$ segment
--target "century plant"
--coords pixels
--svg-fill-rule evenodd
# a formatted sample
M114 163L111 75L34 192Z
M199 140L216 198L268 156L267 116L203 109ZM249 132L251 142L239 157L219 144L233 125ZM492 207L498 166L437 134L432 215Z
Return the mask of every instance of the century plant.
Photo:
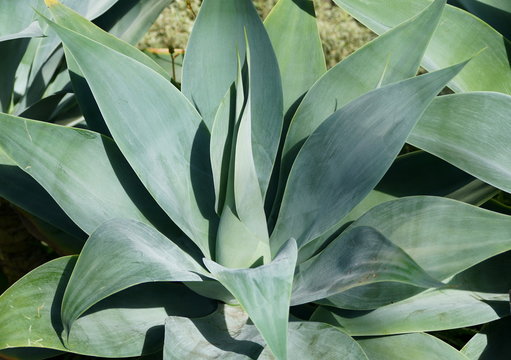
M511 71L502 63L503 38L482 22L476 24L486 41L486 50L445 33L445 23L462 27L473 17L438 0L426 6L415 0L402 11L372 11L379 1L338 0L346 9L374 26L376 31L387 31L327 72L315 21L313 3L308 0L280 0L262 24L250 0L203 0L184 58L181 90L174 86L167 72L135 48L105 32L55 0L46 0L51 16L39 13L40 19L61 39L74 89L83 93L78 99L88 125L96 130L73 128L0 114L0 145L6 158L35 179L88 238L79 256L60 257L26 275L0 296L0 350L14 358L48 358L64 352L115 358L142 356L169 359L456 359L482 359L489 353L484 341L493 346L510 321L500 320L459 351L425 332L483 324L509 315L507 264L511 247L511 218L478 207L500 190L509 191L511 158L504 146L511 138L509 82ZM398 156L406 141L435 155L420 151ZM447 84L454 91L493 90L436 96ZM443 41L453 47L448 55L438 50ZM416 77L421 62L429 72Z

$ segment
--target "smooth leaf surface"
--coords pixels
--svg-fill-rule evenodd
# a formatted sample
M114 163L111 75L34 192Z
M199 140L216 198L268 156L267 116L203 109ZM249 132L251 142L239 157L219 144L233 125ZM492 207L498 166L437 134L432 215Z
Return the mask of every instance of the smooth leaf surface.
M293 285L292 305L296 305L314 301L363 285L380 282L395 282L404 283L424 288L436 287L444 285L430 276L409 256L380 233L371 227L362 226L343 233L323 250L320 254L298 266Z
M215 310L216 304L207 299L200 297L178 284L145 284L127 290L103 301L92 308L76 322L65 348L60 337L62 329L60 317L60 301L77 257L64 257L52 261L43 265L25 276L0 296L0 349L33 348L44 348L102 357L128 357L156 351L163 346L163 325L165 318L172 315L194 317L203 316Z
M437 30L434 35L424 57L422 64L428 71L436 70L459 62L479 53L463 71L448 84L456 92L481 91L496 91L511 94L511 70L509 66L509 51L510 43L500 34L476 17L460 9L447 5ZM390 0L383 2L379 0L333 0L362 23L378 34L382 34L393 27L417 14L430 4L431 0Z
M471 326L486 323L509 315L509 309L508 294L493 294L451 289L439 289L425 292L405 300L369 311L354 311L320 307L310 320L325 322L339 327L344 331L353 336L362 336L383 335L427 331L443 330Z
M511 126L508 115L511 111L511 95L489 92L473 92L475 93L458 94L439 97L434 100L408 138L408 142L433 154L445 160L472 175L492 185L507 192L511 192L511 154L508 150L508 145L511 134Z
M165 337L164 360L187 360L192 358L209 359L237 359L241 360L256 359L263 349L264 343L256 327L249 322L248 314L238 306L223 305L214 313L203 318L192 319L181 317L168 317L165 323Z
M290 359L312 359L335 360L339 359L352 360L368 360L359 344L349 336L335 328L326 324L311 322L291 322L289 325L288 355ZM260 360L269 360L274 359L267 347L257 359Z
M356 221L351 227L372 226L411 256L421 267L435 278L443 280L500 253L511 249L511 217L492 212L452 200L436 197L409 197L385 203L374 208ZM375 308L416 294L418 289L397 284L374 284L351 290L328 299L329 303L340 307L366 309Z
M356 206L341 220L328 231L301 249L298 262L302 262L310 257L326 243L330 241L350 223L356 220L374 207L382 203L406 196L429 195L447 197L478 206L486 202L498 193L498 189L479 180L444 161L424 151L416 151L398 156L377 186Z
M209 158L209 134L200 116L184 96L165 78L139 62L101 44L72 31L51 23L76 61L88 83L111 133L130 164L153 197L179 227L192 239L206 256L210 258L210 232L216 231L217 217L214 210L214 195Z
M482 360L505 359L511 357L511 349L509 345L509 335L511 331L511 317L507 317L488 324L483 327L480 332L473 336L467 344L462 348L461 352L470 360Z
M28 40L24 39L14 39L16 40L2 41L0 43L0 53L5 54L0 59L0 66L3 75L0 78L0 111L4 112L8 112L11 106L12 97L15 81L16 71L28 46Z
M126 218L151 223L148 219L157 214L155 206L133 174L113 141L94 132L18 118L0 113L0 145L4 152L22 169L31 176L49 193L72 220L84 231L89 234L106 220L116 218ZM147 218L141 211L147 210Z
M149 282L178 281L201 281L199 274L206 272L193 259L170 240L150 226L134 221L116 219L102 224L91 235L81 252L65 292L62 304L62 320L65 328L68 332L77 318L93 305L105 298L120 291L138 284ZM109 259L116 259L116 266L112 267Z
M274 49L278 61L282 82L284 115L288 110L302 95L306 93L318 78L326 72L326 65L321 41L318 30L313 1L309 0L279 0L265 19L264 24Z
M322 234L338 222L374 188L390 166L404 143L405 139L428 105L449 79L459 72L465 64L460 64L453 67L386 86L372 91L350 103L330 116L306 141L293 165L286 187L276 225L271 237L271 247L274 254L289 237L297 239L298 246L301 247Z
M206 125L210 130L218 107L227 90L235 80L237 75L237 55L244 60L246 49L246 36L251 50L249 95L251 99L250 111L252 120L251 132L254 161L263 198L266 192L278 148L283 119L282 91L277 61L269 38L251 0L225 0L221 1L205 0L202 4L187 46L183 67L182 91L196 107L203 118Z
M406 360L410 359L423 360L468 360L464 355L446 343L431 335L422 333L408 334L390 336L369 338L356 340L365 352L369 360Z
M334 112L358 97L378 87L409 78L416 75L423 54L436 27L444 6L445 0L438 0L419 15L372 41L332 68L313 85L300 104L291 122L286 138L282 158L283 174L285 180L294 160L304 141Z
M251 269L228 269L207 259L204 260L206 266L215 277L234 295L257 328L277 359L282 360L287 359L287 339L288 317L294 270L296 262L297 252L296 242L291 238L271 263Z

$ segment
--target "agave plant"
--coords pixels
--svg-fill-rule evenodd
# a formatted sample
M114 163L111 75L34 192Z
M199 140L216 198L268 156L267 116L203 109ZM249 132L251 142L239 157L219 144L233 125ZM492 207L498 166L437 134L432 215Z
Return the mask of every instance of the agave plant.
M215 358L254 359L476 359L484 352L484 333L461 352L426 332L486 323L509 315L509 275L494 276L506 271L511 247L511 218L477 207L501 189L509 190L510 155L480 137L506 145L511 137L506 115L511 107L511 97L501 92L476 92L435 97L447 84L457 90L486 70L486 61L502 55L493 47L470 60L480 49L436 72L438 53L427 48L443 21L445 0L437 0L326 72L311 0L280 0L262 24L250 0L203 1L184 58L181 91L173 85L167 72L137 49L105 32L55 0L46 0L51 16L38 15L62 41L70 75L94 97L80 103L100 112L95 126L102 123L110 135L0 114L0 145L7 159L34 178L88 238L79 256L63 257L42 265L0 295L0 347L2 354L17 358L48 358L64 352L116 358L142 356L169 359ZM439 157L419 151L396 158L407 140ZM421 61L427 61L429 73L415 77Z

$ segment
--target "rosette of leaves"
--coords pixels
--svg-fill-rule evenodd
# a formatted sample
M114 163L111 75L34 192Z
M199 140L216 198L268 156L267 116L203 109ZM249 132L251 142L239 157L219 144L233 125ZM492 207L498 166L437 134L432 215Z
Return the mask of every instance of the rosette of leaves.
M11 160L39 183L88 238L79 256L62 257L37 268L0 296L0 347L5 355L20 358L47 358L63 352L115 358L139 356L169 359L400 359L468 359L468 351L458 351L427 332L487 323L509 315L507 264L511 247L511 218L477 207L501 189L509 190L509 156L494 144L506 144L511 137L511 129L505 115L511 107L510 96L502 92L474 92L435 97L447 85L462 90L467 78L484 77L488 60L503 55L491 47L469 62L466 57L437 71L436 50L428 47L443 21L445 1L436 0L413 17L396 26L326 72L311 1L280 0L263 23L249 0L204 0L185 54L181 89L175 88L166 72L137 49L104 32L57 1L46 0L52 17L40 16L62 41L70 74L90 89L88 101L80 105L98 109L109 135L0 114L0 147ZM420 151L396 158L406 140L439 157ZM429 65L429 74L415 76L424 58ZM475 354L485 339L483 333L469 350Z

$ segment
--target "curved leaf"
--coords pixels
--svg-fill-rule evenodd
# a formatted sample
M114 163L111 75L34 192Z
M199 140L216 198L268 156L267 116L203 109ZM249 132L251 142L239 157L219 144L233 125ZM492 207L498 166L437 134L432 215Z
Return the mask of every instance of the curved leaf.
M256 327L249 323L248 315L238 306L223 305L214 313L203 318L192 319L181 317L168 317L165 323L165 337L164 360L186 360L194 358L206 359L238 359L243 360L256 359L263 349L264 343Z
M191 257L168 239L151 227L139 222L119 219L103 223L91 235L81 252L66 289L62 303L62 320L65 328L68 332L77 318L93 305L105 298L120 291L138 284L149 282L178 281L202 281L199 275L206 272ZM108 259L116 259L116 266L112 267Z
M409 334L361 339L357 340L360 345L367 355L369 360L406 360L410 359L423 360L468 360L464 355L446 343L431 335L422 333Z
M45 264L25 276L0 296L0 349L21 350L27 349L37 353L39 349L50 349L102 357L129 357L153 352L162 348L163 336L163 325L165 318L171 315L196 317L205 315L213 311L217 305L207 299L202 298L178 284L144 284L124 291L97 304L75 323L67 341L67 349L62 342L61 337L60 303L67 283L77 257L63 257Z
M352 336L366 336L395 334L413 332L442 330L451 329L481 324L501 318L509 315L509 309L508 294L492 294L450 289L443 289L424 292L408 299L392 304L380 307L371 311L354 311L320 307L314 314L310 320L329 323L340 328Z
M511 153L508 146L511 136L511 126L508 115L511 111L511 95L487 92L470 93L441 96L434 100L408 138L408 142L429 152L443 159L476 177L490 184L507 192L511 192Z
M276 252L286 239L296 238L299 248L315 239L334 225L341 219L372 190L388 169L404 143L405 139L428 105L449 79L459 72L464 63L453 67L393 84L374 90L352 102L336 112L318 127L305 143L295 161L288 180L277 222L271 237L272 253Z
M288 355L290 359L313 359L334 360L338 359L353 360L366 360L368 359L361 347L349 336L335 328L326 324L310 322L291 322L289 325ZM274 359L267 347L257 359L260 360L267 360Z
M364 226L372 226L411 256L421 267L435 278L443 280L456 274L493 256L511 249L511 217L482 209L452 200L435 197L409 197L385 203L372 209L354 223L351 227ZM328 299L328 303L345 308L370 309L408 297L417 293L418 289L398 284L372 284L336 295Z
M295 277L291 305L297 305L302 304L331 296L361 285L388 281L404 283L424 288L443 286L443 284L433 279L411 258L400 248L394 244L373 228L362 226L345 232L330 244L319 254L313 258L299 265Z
M429 71L439 69L459 62L485 49L456 77L448 84L452 89L459 92L478 91L496 91L511 94L511 70L509 66L509 52L510 42L481 20L463 10L447 5L438 27L425 54L422 64ZM417 14L429 4L431 0L390 0L383 2L379 0L333 0L340 6L369 28L379 34L384 32Z
M277 359L282 360L287 359L287 341L288 315L294 270L296 263L297 249L295 240L290 239L271 263L251 269L228 269L204 258L205 265L217 279L221 283L237 298L243 308L248 314Z
M17 165L41 184L76 224L89 234L105 221L114 218L128 218L148 223L158 215L158 209L134 176L115 144L112 140L90 131L66 127L19 118L0 113L0 147Z
M210 233L214 233L218 219L214 210L214 192L209 161L209 134L199 115L185 97L165 78L139 62L101 44L72 31L50 22L51 26L59 35L80 68L89 85L112 135L130 164L153 197L172 219L197 245L206 256L210 258Z

